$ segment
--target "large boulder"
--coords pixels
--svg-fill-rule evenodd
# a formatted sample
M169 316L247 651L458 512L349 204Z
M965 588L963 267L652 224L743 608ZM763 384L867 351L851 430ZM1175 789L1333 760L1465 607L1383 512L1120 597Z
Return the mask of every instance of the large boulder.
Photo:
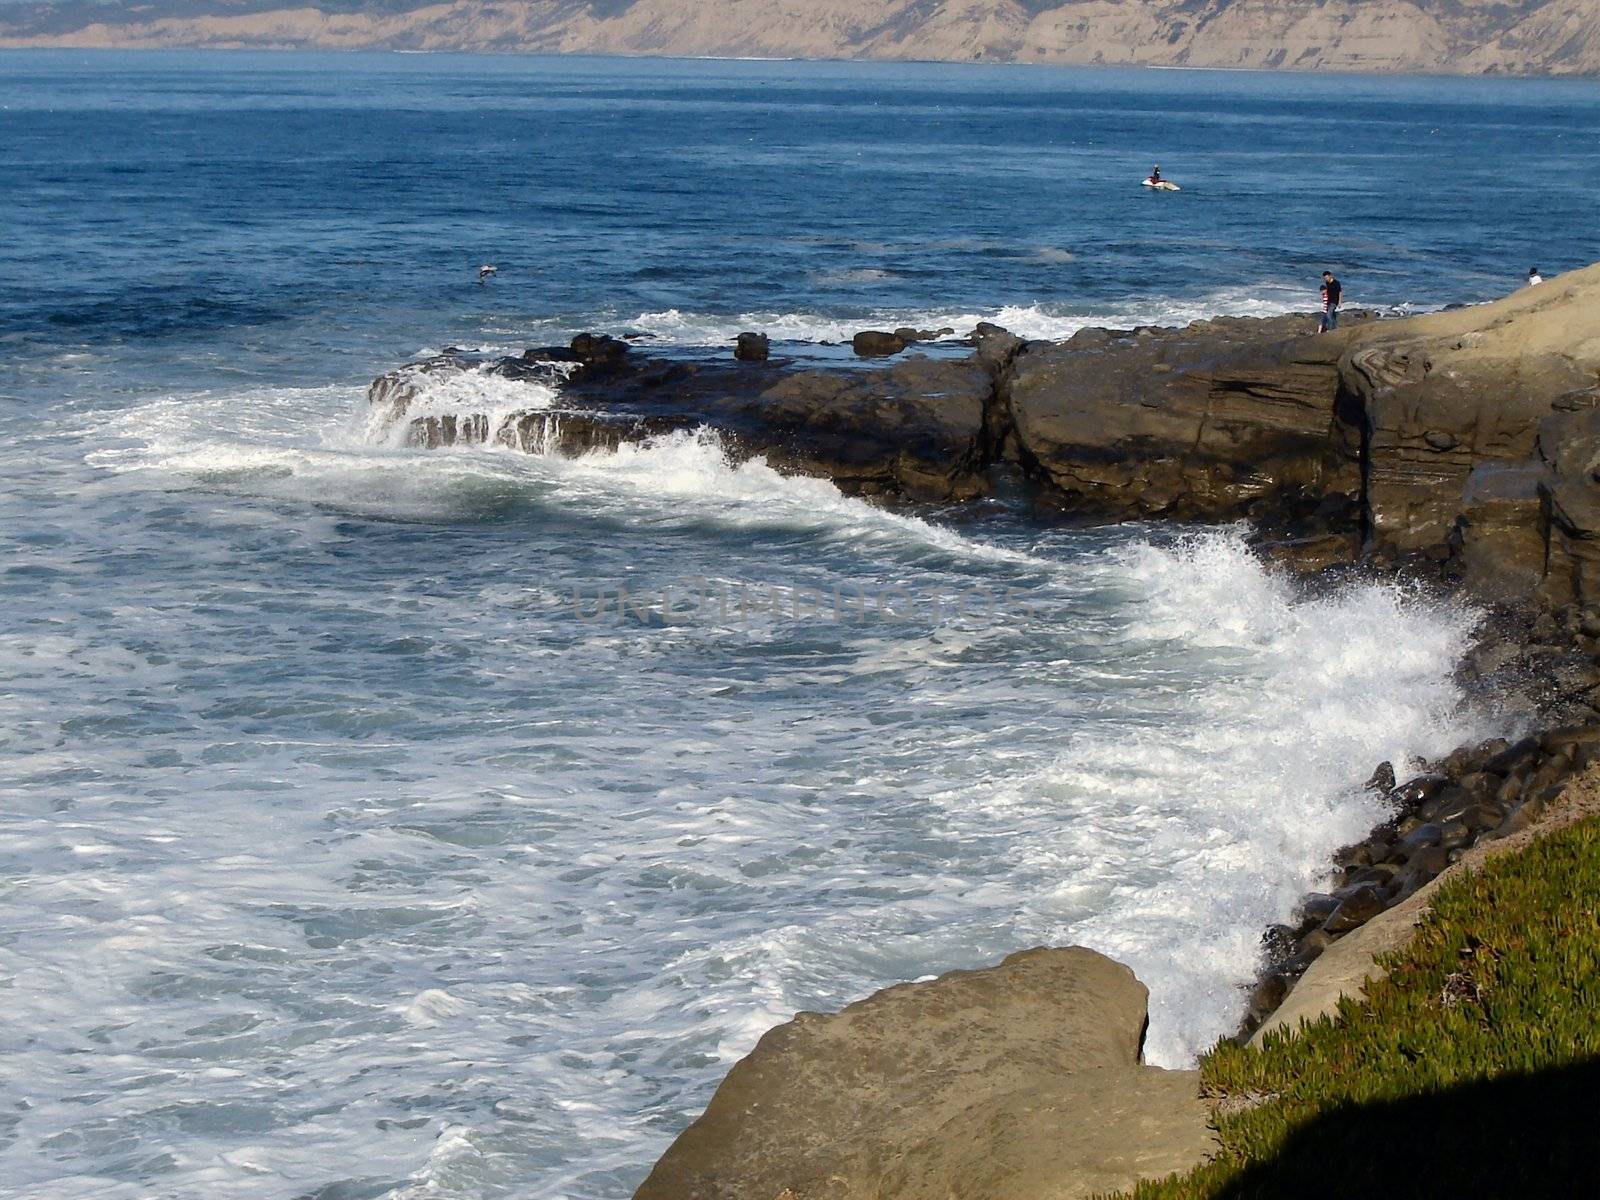
M766 1034L752 1053L733 1068L703 1115L677 1139L635 1195L637 1200L852 1200L948 1200L952 1197L1027 1197L1031 1200L1067 1200L1130 1187L1139 1180L1189 1168L1208 1156L1213 1144L1196 1072L1169 1072L1140 1065L1148 993L1128 969L1086 948L1033 949L1010 956L999 966L886 989L833 1015L805 1013Z
M767 334L747 331L737 334L734 355L737 360L748 362L766 362L770 355L770 340Z

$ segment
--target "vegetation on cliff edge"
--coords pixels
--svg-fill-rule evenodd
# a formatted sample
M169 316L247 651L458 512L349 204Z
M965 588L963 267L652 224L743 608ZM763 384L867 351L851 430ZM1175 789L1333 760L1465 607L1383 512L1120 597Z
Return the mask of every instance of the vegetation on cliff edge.
M1218 1104L1215 1123L1223 1149L1215 1160L1186 1175L1138 1186L1136 1200L1382 1194L1386 1196L1559 1196L1600 1194L1595 1114L1600 1111L1600 820L1590 818L1445 883L1410 945L1382 959L1388 977L1368 985L1365 1003L1341 1002L1338 1021L1323 1019L1297 1036L1274 1032L1260 1050L1223 1042L1201 1061L1203 1085Z

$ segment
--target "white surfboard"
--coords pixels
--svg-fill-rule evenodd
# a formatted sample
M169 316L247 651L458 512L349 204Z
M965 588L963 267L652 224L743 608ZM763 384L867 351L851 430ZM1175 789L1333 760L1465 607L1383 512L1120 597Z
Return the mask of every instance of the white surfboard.
M1167 180L1155 181L1150 178L1147 178L1142 181L1144 186L1157 190L1177 192L1181 190L1180 186Z

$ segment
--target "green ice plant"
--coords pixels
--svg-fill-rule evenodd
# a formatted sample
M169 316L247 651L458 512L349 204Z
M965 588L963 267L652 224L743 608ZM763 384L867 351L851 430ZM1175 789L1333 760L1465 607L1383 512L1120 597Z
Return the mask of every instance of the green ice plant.
M1388 974L1367 986L1365 1002L1341 1001L1336 1019L1324 1018L1295 1035L1280 1031L1267 1036L1261 1049L1222 1042L1201 1060L1203 1091L1219 1104L1214 1121L1221 1148L1215 1160L1189 1173L1135 1188L1136 1200L1284 1195L1335 1178L1342 1193L1366 1185L1388 1195L1493 1195L1510 1186L1525 1194L1592 1194L1588 1147L1595 1137L1592 1114L1600 1111L1600 820L1590 818L1445 882L1411 944L1380 959Z

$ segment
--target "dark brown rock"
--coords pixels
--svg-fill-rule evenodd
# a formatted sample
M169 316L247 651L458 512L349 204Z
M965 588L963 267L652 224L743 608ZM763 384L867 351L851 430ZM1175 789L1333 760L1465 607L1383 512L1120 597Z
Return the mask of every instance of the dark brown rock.
M1531 737L1524 737L1494 755L1484 763L1484 769L1502 776L1506 776L1528 764L1539 751L1539 740Z
M1024 459L1060 490L1096 507L1135 513L1219 516L1239 514L1253 500L1278 493L1352 490L1359 484L1354 452L1334 427L1339 344L1302 335L1308 328L1304 317L1255 322L1222 318L1178 330L1082 331L1064 344L1029 343L1016 358L1008 388L1010 411Z
M1245 1024L1246 1028L1252 1028L1282 1004L1297 977L1280 970L1272 970L1262 975L1247 998Z
M1507 808L1497 803L1474 804L1462 814L1462 819L1477 835L1493 829L1499 825L1506 815Z
M1569 759L1574 758L1579 747L1589 747L1600 745L1600 725L1585 725L1581 726L1559 728L1548 732L1540 741L1541 747L1548 753L1566 755Z
M1408 870L1430 879L1439 874L1450 864L1450 852L1444 846L1434 846L1419 851L1413 856L1408 864Z
M774 466L792 472L826 475L846 490L860 494L901 494L923 500L968 499L985 491L985 408L995 386L990 372L975 359L952 362L913 358L887 369L867 372L811 371L785 377L741 409L738 424L748 445L760 449Z
M893 332L868 330L856 333L852 339L852 348L855 354L862 357L878 357L896 355L906 349L908 343L906 339Z
M1324 922L1322 927L1329 935L1339 935L1358 927L1382 911L1385 906L1384 895L1375 887L1367 886L1354 889L1341 900L1337 908Z
M1487 797L1473 794L1460 787L1451 787L1432 800L1424 804L1416 814L1426 822L1440 824L1458 819L1466 810Z
M1320 925L1339 907L1340 901L1334 896L1321 893L1309 893L1300 902L1299 915L1301 921L1310 926Z
M1398 845L1400 852L1408 857L1419 849L1438 844L1442 837L1441 826L1431 822L1419 823L1415 828L1405 833L1400 839Z
M1334 853L1333 860L1336 865L1342 868L1353 868L1358 869L1369 865L1375 860L1371 857L1372 847L1370 843L1364 842L1344 847Z
M770 354L770 340L766 334L754 332L742 332L737 335L734 353L735 358L740 361L751 362L766 362Z
M1444 775L1430 774L1413 778L1395 789L1390 798L1400 811L1412 811L1420 808L1423 804L1439 795L1449 785L1449 781Z
M1398 872L1399 868L1396 864L1380 863L1362 869L1352 874L1346 884L1347 888L1357 888L1369 886L1381 889L1387 886Z

